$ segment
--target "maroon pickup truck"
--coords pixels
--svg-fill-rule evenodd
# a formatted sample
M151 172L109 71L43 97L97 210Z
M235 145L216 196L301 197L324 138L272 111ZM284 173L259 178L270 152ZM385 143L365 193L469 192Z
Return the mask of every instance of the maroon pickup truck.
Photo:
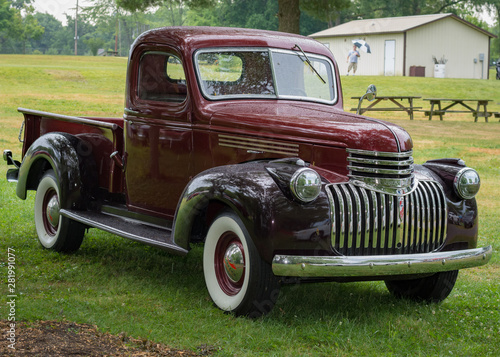
M188 254L191 243L204 242L203 267L208 294L220 309L239 315L258 316L270 312L278 297L280 284L292 281L337 281L384 280L390 292L397 296L428 301L443 301L453 288L459 269L486 264L492 255L491 247L477 248L478 216L475 197L480 185L479 175L459 159L436 159L417 166L412 159L412 140L406 131L392 123L344 112L339 70L328 48L307 37L249 29L180 27L151 30L139 36L131 48L127 74L125 112L122 118L82 118L18 108L24 115L23 163L15 160L9 150L4 151L4 159L15 168L8 169L7 180L17 183L17 195L24 200L28 190L36 190L34 214L37 234L43 248L66 252L79 249L86 229L94 227L179 254Z

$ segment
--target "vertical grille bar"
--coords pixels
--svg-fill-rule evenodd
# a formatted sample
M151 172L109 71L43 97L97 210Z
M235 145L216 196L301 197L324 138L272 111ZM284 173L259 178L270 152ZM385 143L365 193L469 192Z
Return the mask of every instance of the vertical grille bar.
M394 197L390 196L386 196L388 203L388 231L386 232L387 238L387 249L391 250L394 246L393 243L395 223L394 212L395 214L394 205Z
M345 219L346 221L346 236L344 237L345 241L344 246L349 250L351 250L353 246L353 232L354 228L353 223L353 207L351 197L347 188L347 186L342 185L341 187L344 195L346 206L345 214L346 213Z
M406 197L400 197L394 196L394 200L396 205L395 214L395 248L401 252L404 245L404 236L405 220L405 216L406 204L405 206Z
M370 191L371 195L372 203L372 216L371 214L372 220L372 229L370 233L370 238L372 241L371 247L373 251L375 251L377 247L378 235L379 226L378 221L379 223L379 217L378 202L377 195L374 191Z
M418 230L416 230L416 249L415 253L419 253L422 252L422 248L425 234L426 223L425 214L425 204L420 190L417 190L416 193L418 202L417 206L418 214Z
M387 227L386 220L386 204L385 195L379 194L380 202L381 221L381 225L379 237L379 243L378 247L382 252L379 254L384 254L383 251L385 249L386 225Z
M420 181L416 189L411 193L405 196L396 196L377 192L349 183L328 185L332 211L332 245L341 255L361 255L406 254L429 252L438 248L444 243L447 216L446 201L443 190L437 182L431 181Z
M362 248L366 253L368 249L370 244L370 234L371 224L370 226L371 219L370 214L371 210L370 207L370 203L366 189L360 188L361 196L364 208L364 212L363 217L366 217L363 220L364 227L363 232L363 237Z

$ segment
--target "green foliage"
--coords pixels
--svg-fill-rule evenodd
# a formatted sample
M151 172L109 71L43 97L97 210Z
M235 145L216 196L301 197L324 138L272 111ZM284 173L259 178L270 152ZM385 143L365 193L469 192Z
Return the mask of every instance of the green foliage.
M350 0L320 0L322 1L314 0L302 0L301 5L301 9L313 17L321 20L328 23L328 27L333 27L333 26L339 15L340 11L348 8L352 5Z
M98 38L89 37L83 40L83 41L90 49L94 57L95 55L96 57L99 48L102 48L105 43L104 39Z
M29 46L29 40L40 38L44 31L44 28L38 24L37 20L34 15L34 7L28 4L32 1L21 1L13 2L4 0L0 0L0 51L4 51L5 44L14 40L18 40L24 54Z
M455 289L442 304L422 304L394 299L381 282L297 284L284 286L275 308L269 316L254 321L225 314L212 305L204 284L202 266L202 246L195 246L186 257L172 256L158 249L136 243L93 229L86 236L80 250L72 255L54 253L43 249L37 241L33 220L34 193L30 192L25 202L17 198L14 185L5 181L6 164L0 163L0 267L5 267L7 247L16 250L16 319L28 321L54 319L96 324L100 330L201 352L201 346L211 346L215 356L449 356L497 356L500 343L499 277L500 271L500 181L500 127L498 121L474 123L471 116L448 116L442 121L428 121L423 115L410 122L404 113L382 113L376 114L406 128L413 137L415 162L442 157L461 157L481 174L482 187L478 197L479 213L479 245L494 245L494 255L489 265L461 271ZM123 113L123 100L126 60L122 58L0 55L0 149L12 149L16 158L20 159L20 144L17 139L22 116L15 110L19 106L65 114L120 117ZM346 108L351 107L350 97L364 93L368 84L375 83L381 95L408 94L427 96L479 96L495 99L490 108L499 112L498 81L441 79L408 77L351 77L342 77Z
M278 14L280 13L277 0L149 0L145 1L131 0L93 0L92 5L81 9L78 21L78 55L95 53L95 41L104 41L100 47L115 50L115 45L120 56L126 56L131 44L140 33L151 28L186 25L193 26L219 26L253 28L272 30L279 30ZM354 1L342 0L300 0L300 34L307 35L320 31L328 27L359 18L398 16L431 13L438 11L453 12L469 20L498 35L500 23L494 28L485 28L483 23L478 23L472 10L485 3L489 4L489 8L498 19L499 0L472 0L466 3L462 0L452 2L443 0L432 2L421 0L404 1L400 0L358 0ZM16 0L0 0L0 53L19 53L35 51L65 54L69 55L74 53L74 29L75 19L72 15L67 16L67 25L63 24L51 15L38 13L28 14L23 18L19 9L26 6L32 1ZM497 58L500 54L500 39L493 39L491 49L492 58ZM45 29L41 36L35 31L36 23ZM91 41L83 41L91 38L96 39Z

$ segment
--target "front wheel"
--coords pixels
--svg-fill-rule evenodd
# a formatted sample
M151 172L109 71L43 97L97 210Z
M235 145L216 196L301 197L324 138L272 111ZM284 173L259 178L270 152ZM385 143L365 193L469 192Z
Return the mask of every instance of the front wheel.
M270 265L262 260L244 225L236 214L231 212L219 215L210 226L205 243L203 258L203 266L206 285L210 296L217 307L224 311L256 318L270 312L278 298L279 292L279 284L273 273Z
M53 171L50 170L45 173L40 181L36 192L34 212L36 230L41 245L45 248L61 252L70 252L78 250L82 242L85 230L85 226L66 217L60 215L60 187Z
M458 270L442 272L423 278L408 280L387 280L385 283L389 291L395 296L399 298L404 298L418 301L433 302L441 302L450 294L455 284L458 274Z

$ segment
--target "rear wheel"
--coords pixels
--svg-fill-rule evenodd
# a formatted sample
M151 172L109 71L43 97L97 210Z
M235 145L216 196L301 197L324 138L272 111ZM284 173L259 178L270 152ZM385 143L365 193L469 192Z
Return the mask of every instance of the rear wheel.
M405 298L418 301L433 302L441 302L450 294L455 284L458 274L458 270L442 272L423 278L408 280L392 280L384 281L389 291L395 296L399 298Z
M205 243L203 261L204 274L207 289L216 306L225 311L240 315L256 317L269 313L278 299L279 291L279 284L273 273L270 265L261 259L257 250L246 229L238 216L231 212L222 214L215 219L208 232Z
M49 249L62 252L67 252L76 251L80 246L84 237L85 226L66 217L60 215L60 188L56 177L53 170L47 171L39 182L35 198L35 204L34 211L36 231L40 242L43 247Z

